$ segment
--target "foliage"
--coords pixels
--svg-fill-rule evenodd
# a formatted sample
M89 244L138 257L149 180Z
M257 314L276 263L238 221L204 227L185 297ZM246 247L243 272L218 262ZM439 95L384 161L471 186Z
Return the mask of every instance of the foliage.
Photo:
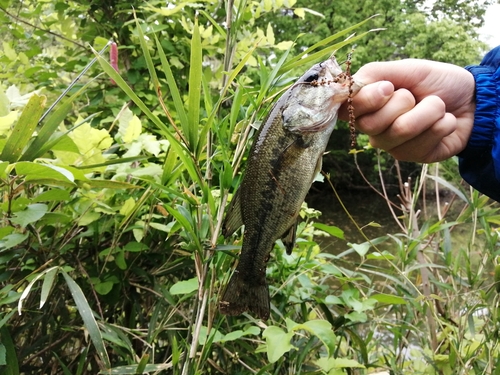
M339 34L302 51L292 50L296 35L278 40L279 27L257 25L271 13L305 15L309 11L291 1L227 2L232 5L221 9L219 2L182 3L90 1L12 3L3 0L1 18L17 21L4 30L0 102L0 187L2 191L0 242L0 372L8 374L252 373L355 374L387 369L395 373L490 374L497 366L498 298L490 272L498 254L498 208L486 199L440 177L453 175L448 164L431 175L425 166L415 185L401 182L402 212L394 212L401 231L355 244L338 228L318 222L321 213L304 205L295 254L287 256L281 243L277 244L267 271L272 293L272 317L265 323L248 316L224 317L216 311L219 292L227 282L241 239L241 232L226 240L219 234L225 207L240 180L249 140L275 98L309 59L322 59L344 44L354 23L347 20L334 30ZM90 53L79 44L87 41L99 51L112 35L120 45L120 73L102 56ZM463 208L455 218L447 206L428 198L427 189L431 182L448 189ZM95 55L98 62L46 117L46 108ZM323 252L317 240L328 235L340 238L344 251L334 254ZM417 206L423 201L438 207L435 216L418 215ZM358 43L376 37L359 33ZM36 28L25 29L25 19ZM373 156L382 170L380 155ZM377 25L374 19L363 25Z

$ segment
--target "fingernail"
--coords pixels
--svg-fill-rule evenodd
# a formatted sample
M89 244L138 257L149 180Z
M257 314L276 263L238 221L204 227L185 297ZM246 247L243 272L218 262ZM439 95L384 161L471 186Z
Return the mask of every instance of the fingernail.
M382 81L378 83L378 88L377 88L379 92L383 97L387 97L392 95L394 92L394 87L392 83L388 81Z

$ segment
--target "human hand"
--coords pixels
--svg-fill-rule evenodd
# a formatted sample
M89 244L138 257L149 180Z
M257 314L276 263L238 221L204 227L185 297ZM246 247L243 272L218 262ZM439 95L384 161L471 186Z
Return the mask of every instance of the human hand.
M353 77L365 85L353 99L354 112L356 117L356 128L369 136L370 144L374 147L386 150L399 160L429 163L444 160L462 151L466 146L472 130L474 118L475 106L474 98L475 82L471 73L460 67L449 64L425 60L409 59L397 61L369 63L361 68ZM348 119L347 105L343 104L338 117L344 120Z

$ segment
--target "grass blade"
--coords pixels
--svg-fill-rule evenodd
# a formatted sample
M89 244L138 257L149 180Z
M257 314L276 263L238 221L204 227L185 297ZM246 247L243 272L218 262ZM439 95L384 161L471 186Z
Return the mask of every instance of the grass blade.
M95 347L99 356L104 363L105 367L109 369L111 366L109 358L105 348L104 342L100 331L92 311L82 290L79 286L66 272L62 270L63 275L74 300L81 317L82 317L84 324Z

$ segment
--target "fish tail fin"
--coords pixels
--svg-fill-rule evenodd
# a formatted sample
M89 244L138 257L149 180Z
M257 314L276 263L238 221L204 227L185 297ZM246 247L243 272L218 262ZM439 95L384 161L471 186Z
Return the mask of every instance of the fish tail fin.
M231 278L220 301L219 306L221 313L226 315L233 316L239 315L246 311L249 311L253 313L263 320L268 320L270 313L270 298L267 283L261 283L257 280L253 280L250 284L236 269L236 271Z

